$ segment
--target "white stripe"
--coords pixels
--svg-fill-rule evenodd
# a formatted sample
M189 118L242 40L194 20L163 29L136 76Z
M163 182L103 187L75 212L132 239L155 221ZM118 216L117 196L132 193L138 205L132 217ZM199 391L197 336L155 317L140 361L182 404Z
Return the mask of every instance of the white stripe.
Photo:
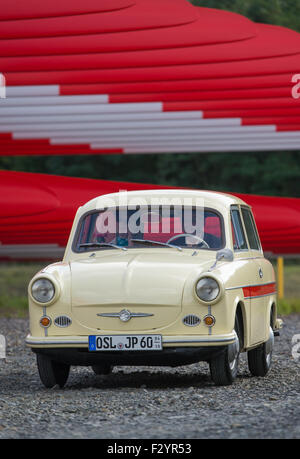
M190 148L196 148L210 146L227 146L244 145L261 144L261 145L273 143L283 145L296 144L295 140L291 139L287 139L284 141L275 139L275 137L271 138L265 138L257 139L255 135L251 138L239 138L235 139L221 138L212 138L195 139L184 141L170 139L163 141L140 141L128 140L124 142L116 141L109 141L93 143L90 145L92 149L113 148L122 148L126 149L133 148L145 150L147 148L152 149L167 148L171 151L180 147L185 149ZM299 147L299 140L298 145Z
M185 127L189 128L193 127L228 126L240 126L241 124L240 119L218 119L208 120L204 119L180 120L170 120L163 119L159 120L145 120L109 122L102 122L94 123L90 122L82 123L47 123L47 131L53 131L72 130L85 132L87 130L105 130L109 129L116 130L122 129L159 128L165 127L168 128L172 127L176 128ZM45 131L45 125L41 124L39 125L35 123L31 124L21 124L9 123L9 119L7 119L7 123L0 125L0 132L21 131L31 131L33 132L42 130Z
M125 121L154 120L167 119L165 120L180 119L203 119L203 112L199 111L171 112L135 113L95 114L81 114L57 115L25 116L10 116L9 118L5 117L1 118L1 109L0 111L0 124L7 124L7 122L15 124L20 124L61 122L82 122Z
M147 149L139 148L132 148L124 149L124 154L143 154L166 153L197 153L224 152L261 151L275 151L288 149L291 150L299 150L299 142L294 144L281 143L277 142L271 142L267 144L253 143L247 142L247 145L242 144L220 145L211 145L206 147L202 146L189 147L185 148L184 147L162 148L152 148L151 150Z
M114 131L124 128L128 129L151 128L173 127L176 128L184 127L225 126L240 125L240 120L235 120L235 122L223 120L163 120L156 121L129 121L93 123L90 122L86 123L47 123L47 131L59 131L72 130L85 132L87 130L101 130L99 131L110 129ZM36 124L16 124L12 123L10 124L4 124L0 125L0 132L25 131L33 131L31 132L45 131L45 124L38 125Z
M107 104L109 101L109 95L85 95L83 96L50 96L28 97L14 97L12 98L8 97L1 101L1 107L15 107L34 106L65 105L88 104Z
M90 114L93 113L118 113L137 112L135 113L144 112L162 112L162 103L133 103L131 104L101 104L97 105L89 104L62 106L61 105L53 106L42 106L20 107L1 107L0 112L0 116L43 115L48 115L84 113Z
M6 89L7 93L7 97L23 97L23 96L27 97L38 96L58 96L60 93L59 85L38 85L34 86L7 86Z
M52 131L48 130L40 131L16 131L12 133L13 139L32 139L55 138L63 138L70 137L73 139L86 137L88 141L92 137L112 139L112 134L114 138L121 137L126 135L131 137L145 135L149 136L168 135L173 136L174 134L179 135L198 135L202 133L204 134L210 132L213 134L216 132L216 128L212 126L207 127L197 128L182 128L178 127L168 128L161 128L136 129L130 130L129 128L125 129L105 129L102 133L102 129L88 130L80 130ZM254 132L252 133L263 132L267 133L276 131L276 126L258 126L252 127L231 126L230 128L220 126L217 130L218 133L243 132Z
M91 143L98 144L105 142L130 144L137 143L141 144L170 143L170 140L182 143L191 142L199 142L208 139L208 140L221 139L227 140L229 139L236 140L240 139L244 140L256 138L259 139L263 139L274 140L274 138L300 141L300 130L298 133L294 132L289 137L289 133L263 132L252 131L252 133L248 131L234 131L228 130L228 132L208 132L207 130L203 133L192 135L175 134L170 137L170 135L157 134L154 139L153 136L143 136L135 135L119 136L110 140L110 137L106 136L90 136L74 137L50 138L50 143L54 145L81 144Z
M121 147L128 148L142 148L143 150L147 148L151 149L166 148L170 150L180 148L193 148L215 146L224 146L247 145L258 144L262 145L271 143L283 145L298 144L299 147L299 141L292 139L277 139L276 137L270 138L264 138L258 139L255 135L251 138L239 138L235 139L229 138L207 138L183 141L170 139L163 141L149 141L145 142L141 141L127 140L126 142L112 141L99 142L91 144L91 148L95 149L104 148L102 147L109 148Z
M97 123L48 123L46 127L43 123L39 125L33 124L4 124L0 125L0 132L14 132L12 131L21 132L37 132L41 131L45 132L66 131L86 132L87 130L102 131L107 131L108 129L112 131L117 131L120 129L132 129L137 130L147 128L156 128L160 129L164 128L180 128L184 127L189 128L195 128L227 126L240 126L240 119L232 120L165 120L163 119L158 121L120 121L113 123L109 122Z

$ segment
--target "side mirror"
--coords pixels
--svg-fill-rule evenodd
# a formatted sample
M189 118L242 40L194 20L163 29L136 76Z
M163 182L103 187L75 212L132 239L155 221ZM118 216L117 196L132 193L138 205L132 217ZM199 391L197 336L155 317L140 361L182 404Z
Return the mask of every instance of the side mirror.
M223 249L219 251L218 251L216 255L216 260L212 267L211 267L209 271L213 270L216 266L218 262L222 260L226 261L231 262L234 260L234 253L229 249Z
M234 255L232 251L233 250L227 249L223 249L219 251L218 251L216 255L216 262L223 260L225 261L232 262L234 259Z

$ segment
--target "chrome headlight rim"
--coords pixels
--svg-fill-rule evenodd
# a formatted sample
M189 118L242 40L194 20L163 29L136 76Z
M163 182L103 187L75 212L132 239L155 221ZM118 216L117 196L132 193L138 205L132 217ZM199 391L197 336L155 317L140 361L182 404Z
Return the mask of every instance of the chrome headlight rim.
M29 285L28 290L29 295L33 302L42 307L46 307L51 305L56 302L60 294L60 287L57 281L50 276L46 275L43 274L43 275L33 278ZM41 280L45 280L51 283L54 289L54 294L50 300L46 302L42 302L35 298L32 290L35 283Z
M195 295L198 301L206 305L211 305L215 304L220 301L220 300L223 295L224 290L223 283L218 278L210 273L205 273L196 281L195 286ZM211 279L216 282L219 288L219 291L217 295L214 299L208 300L202 299L198 294L197 288L198 284L201 280L206 279L206 278Z

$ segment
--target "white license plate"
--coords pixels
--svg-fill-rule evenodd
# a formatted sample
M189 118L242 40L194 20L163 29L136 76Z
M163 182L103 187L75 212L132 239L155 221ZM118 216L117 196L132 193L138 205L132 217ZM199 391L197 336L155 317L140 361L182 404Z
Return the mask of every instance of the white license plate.
M162 350L162 339L161 335L109 335L107 336L89 336L89 351L149 351Z

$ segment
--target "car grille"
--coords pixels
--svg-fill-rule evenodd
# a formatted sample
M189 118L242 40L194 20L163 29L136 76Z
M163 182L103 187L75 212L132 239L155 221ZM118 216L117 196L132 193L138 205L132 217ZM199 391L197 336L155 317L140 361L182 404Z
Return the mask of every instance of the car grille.
M60 316L55 318L54 322L56 326L63 328L67 327L71 325L72 321L69 317L65 316Z
M183 320L184 325L191 327L192 327L196 326L200 324L201 320L198 316L194 315L191 314L184 317Z

